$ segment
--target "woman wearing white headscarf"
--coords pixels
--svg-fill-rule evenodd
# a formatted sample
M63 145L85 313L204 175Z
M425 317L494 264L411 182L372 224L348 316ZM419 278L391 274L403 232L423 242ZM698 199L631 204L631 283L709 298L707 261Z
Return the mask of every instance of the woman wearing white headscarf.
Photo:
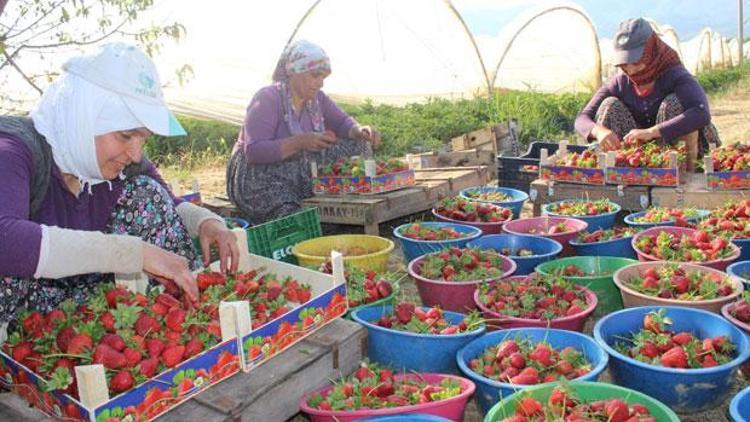
M210 244L220 248L222 269L237 269L237 249L235 238L218 216L206 210L175 198L167 188L154 166L142 154L143 143L153 132L165 136L184 135L184 131L165 104L154 64L140 49L126 44L116 43L103 46L95 54L72 59L63 66L64 72L46 91L29 118L0 116L0 222L0 322L13 321L20 309L49 311L69 297L83 303L99 282L112 280L112 274L146 273L158 280L172 280L194 301L198 295L196 281L191 272L199 263L190 235L200 237L205 257Z
M367 141L377 145L380 139L378 131L368 126L360 126L353 118L342 111L321 89L325 80L331 73L330 60L321 47L301 39L287 46L277 64L273 77L274 84L263 88L256 93L247 109L246 117L228 165L227 174L227 194L253 224L259 224L300 210L302 200L312 196L312 181L310 163L324 164L345 156L361 155L367 151Z

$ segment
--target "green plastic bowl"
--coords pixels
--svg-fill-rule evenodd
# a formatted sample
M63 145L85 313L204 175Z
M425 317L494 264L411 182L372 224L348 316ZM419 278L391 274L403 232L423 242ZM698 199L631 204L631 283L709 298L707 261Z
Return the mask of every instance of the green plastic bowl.
M636 260L618 257L598 256L585 256L581 257L568 257L542 263L535 268L536 272L544 275L551 274L556 268L563 268L569 265L575 265L587 273L604 273L608 275L580 277L566 276L566 279L590 289L597 295L598 303L593 316L602 316L624 308L620 291L613 281L613 275L619 269L639 262Z
M649 411L656 421L663 422L680 422L679 417L667 406L655 399L640 392L615 385L606 383L582 381L573 381L568 384L580 399L587 401L593 401L617 398L624 400L628 404L638 403L644 405ZM525 388L521 391L517 392L495 404L485 418L484 422L491 422L500 421L515 414L517 402L528 395L543 403L547 402L553 389L558 383L548 383Z

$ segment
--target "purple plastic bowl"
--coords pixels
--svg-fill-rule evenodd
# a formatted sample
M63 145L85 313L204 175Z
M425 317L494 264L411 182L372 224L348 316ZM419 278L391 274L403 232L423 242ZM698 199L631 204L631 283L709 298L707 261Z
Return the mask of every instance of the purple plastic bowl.
M477 289L478 285L484 282L493 281L509 277L516 270L516 263L507 257L500 255L503 262L502 268L503 272L501 276L491 279L464 281L445 281L431 280L423 277L419 274L424 256L416 258L409 263L408 268L409 275L416 280L418 291L424 305L430 307L438 305L443 309L456 312L466 313L476 309L474 298L474 293Z
M665 232L680 236L684 235L691 236L698 230L692 228L668 226L659 226L637 233L632 239L632 246L636 253L639 261L662 261L663 259L643 252L636 247L638 240L644 236L658 235L659 232ZM729 257L717 260L702 262L689 262L696 264L716 269L721 271L725 271L728 265L737 259L740 254L740 249L734 243L729 242L730 247L732 248L733 252Z
M579 233L587 229L588 224L581 220L569 217L542 216L540 217L529 218L510 221L503 225L503 231L511 234L537 236L549 238L558 242L564 247L559 257L570 256L575 254L574 248L569 243L569 241L576 238ZM560 223L565 223L569 230L565 232L556 234L543 234L529 233L533 230L539 231L546 233L548 229Z
M462 391L459 395L445 400L414 405L379 409L363 409L355 411L329 411L314 409L307 405L307 401L316 393L326 395L334 386L328 386L306 395L300 400L300 410L311 417L312 422L353 422L363 418L401 414L412 414L416 413L427 414L443 417L455 421L462 421L466 405L475 389L475 384L466 378L444 374L423 373L419 374L403 374L395 375L395 379L422 379L431 384L437 384L447 377L459 381Z
M506 220L498 222L471 222L452 219L441 215L436 212L433 207L432 213L435 218L440 221L448 222L452 223L472 226L478 228L482 230L483 234L497 234L502 233L502 229L504 224L512 220L513 216L512 211L510 217ZM504 208L493 204L489 204L495 206L498 208Z

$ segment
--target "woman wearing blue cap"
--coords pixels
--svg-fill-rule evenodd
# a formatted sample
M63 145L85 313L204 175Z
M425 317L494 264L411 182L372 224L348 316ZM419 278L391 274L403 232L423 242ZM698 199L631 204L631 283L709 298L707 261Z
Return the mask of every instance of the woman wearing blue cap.
M683 65L677 53L663 41L659 37L648 22L642 18L623 21L614 37L614 64L622 70L599 89L575 120L575 128L584 139L598 141L605 151L620 148L622 142L642 143L656 139L672 144L680 140L686 141L689 148L697 143L697 155L702 156L709 143L720 144L717 132L711 121L707 98L703 89Z
M0 222L0 324L14 320L21 309L49 311L68 298L83 302L99 282L112 280L112 274L146 273L161 280L172 280L194 301L198 295L196 280L191 272L199 263L190 236L198 236L205 252L212 243L220 249L222 269L236 270L238 254L236 239L220 217L202 208L175 198L166 186L153 164L142 155L143 142L153 133L170 136L186 134L164 102L158 74L152 61L138 48L120 43L104 45L95 54L71 59L63 67L64 73L49 86L29 117L0 116Z

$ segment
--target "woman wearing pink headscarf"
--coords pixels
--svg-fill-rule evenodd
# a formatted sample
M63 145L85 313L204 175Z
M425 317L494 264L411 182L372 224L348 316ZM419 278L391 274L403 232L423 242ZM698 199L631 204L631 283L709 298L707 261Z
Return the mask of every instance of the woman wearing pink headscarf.
M247 109L246 117L228 165L227 174L227 194L253 224L258 224L290 214L300 209L302 200L312 196L311 161L322 165L344 156L361 155L367 151L367 142L377 145L381 137L375 128L359 125L355 120L340 109L321 89L325 80L331 73L330 60L321 47L301 39L286 47L273 74L273 84L263 88L256 93Z

